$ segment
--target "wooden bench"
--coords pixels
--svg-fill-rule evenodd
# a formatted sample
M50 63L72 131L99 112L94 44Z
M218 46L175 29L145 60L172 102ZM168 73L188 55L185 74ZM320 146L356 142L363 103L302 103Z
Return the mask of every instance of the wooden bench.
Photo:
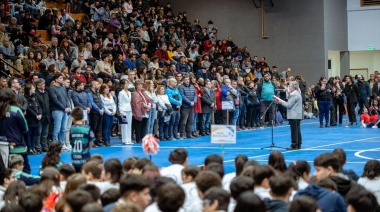
M36 34L40 34L43 41L50 41L51 39L49 35L47 30L36 30Z

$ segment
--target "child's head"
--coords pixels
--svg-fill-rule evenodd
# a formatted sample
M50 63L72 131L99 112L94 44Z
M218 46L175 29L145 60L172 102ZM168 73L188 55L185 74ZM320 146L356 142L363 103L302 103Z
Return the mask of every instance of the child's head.
M340 166L339 158L335 155L332 153L325 153L318 156L314 159L314 166L316 170L316 171L315 175L318 180L321 180L326 178L330 176L334 173L335 173L339 172Z
M368 114L368 109L367 108L363 108L363 114Z
M377 111L373 109L373 111L372 109L370 113L373 117L373 115L377 115Z
M76 121L80 121L83 120L84 117L82 108L78 107L76 107L72 110L71 114L74 124Z
M191 165L189 166L188 166L182 169L182 179L183 183L188 183L194 181L196 177L199 173L200 172L200 168L196 166Z
M9 157L9 163L8 161L9 168L21 170L23 170L24 164L24 160L22 156L18 154L10 154Z

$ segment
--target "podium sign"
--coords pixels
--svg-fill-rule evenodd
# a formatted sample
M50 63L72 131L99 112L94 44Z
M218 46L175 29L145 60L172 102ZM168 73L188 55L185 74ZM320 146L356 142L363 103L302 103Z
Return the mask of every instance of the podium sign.
M211 143L230 144L235 144L236 142L236 126L234 125L212 125L211 128Z

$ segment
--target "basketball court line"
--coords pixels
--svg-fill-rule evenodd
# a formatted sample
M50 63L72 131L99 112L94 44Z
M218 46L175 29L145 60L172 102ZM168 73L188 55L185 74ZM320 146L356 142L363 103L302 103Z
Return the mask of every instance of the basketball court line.
M356 157L368 160L380 160L380 159L370 158L371 157L362 156L361 153L366 152L373 152L380 151L380 148L375 148L371 149L363 150L358 151L354 154Z
M348 162L350 161L346 162L346 164L365 164L366 162L367 161L359 162ZM295 161L296 160L285 160L286 163L291 163ZM266 162L269 160L265 160L261 159L260 160L256 160L256 161L261 162ZM309 163L314 163L314 161L306 161Z

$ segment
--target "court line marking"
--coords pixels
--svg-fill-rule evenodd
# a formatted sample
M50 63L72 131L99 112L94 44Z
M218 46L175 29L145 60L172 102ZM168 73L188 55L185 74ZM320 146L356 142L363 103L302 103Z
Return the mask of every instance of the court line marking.
M350 164L348 163L355 164L364 164L367 162L346 162L346 164ZM285 162L290 163L294 162L296 160L285 160ZM260 160L256 160L256 161L261 162L266 162L269 160L265 160L261 159ZM309 163L314 163L314 161L306 161Z
M306 150L313 149L322 147L331 146L339 144L344 144L356 142L361 141L370 140L380 138L380 136L376 136L378 137L365 138L363 139L351 140L353 141L340 142L331 144L323 145L307 148L303 149ZM250 158L256 158L260 157L269 156L270 154L270 153L268 154L264 154L255 156L247 157ZM236 160L232 159L234 160L225 160L224 163L234 162ZM284 151L283 154L291 152L298 152L296 151Z
M372 148L374 149L363 150L357 151L354 155L359 158L362 158L368 160L380 160L380 159L372 158L364 156L363 156L360 154L364 152L379 151L380 149L380 148Z

